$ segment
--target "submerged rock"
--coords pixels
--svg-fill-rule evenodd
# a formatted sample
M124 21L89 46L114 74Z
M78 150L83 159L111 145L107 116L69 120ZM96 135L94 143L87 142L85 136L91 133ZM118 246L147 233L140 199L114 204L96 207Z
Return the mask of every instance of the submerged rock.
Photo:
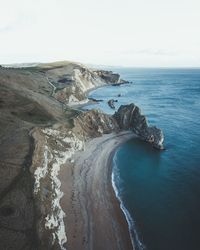
M104 102L103 101L102 99L97 99L90 97L88 97L88 101L89 100L96 103L100 102Z
M154 126L152 127L149 126L147 120L145 116L141 114L141 111L134 103L127 105L122 105L118 110L113 116L116 120L121 130L131 130L138 135L141 139L150 143L156 148L159 149L164 149L163 145L164 137L162 130Z

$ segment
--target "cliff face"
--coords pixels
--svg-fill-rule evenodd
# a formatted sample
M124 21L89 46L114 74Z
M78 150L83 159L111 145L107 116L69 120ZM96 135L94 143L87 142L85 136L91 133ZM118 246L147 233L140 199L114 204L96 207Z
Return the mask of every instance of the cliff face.
M46 128L35 128L31 133L35 141L35 148L31 170L35 178L34 193L38 210L38 214L37 229L39 233L40 243L39 249L66 249L65 246L67 239L64 221L65 214L61 207L60 203L63 193L61 190L61 183L59 178L59 174L61 167L67 164L76 151L84 150L84 139L78 136L71 130L60 124L57 124L52 127Z
M111 72L113 71L97 70L92 71L106 82L109 82L114 84L119 83L121 82L120 77L120 75L116 73Z
M79 134L83 135L86 138L93 138L103 135L101 134L106 134L118 131L119 127L116 120L113 117L103 113L97 110L90 110L92 111L85 112L81 114L74 119L74 131Z
M159 149L163 149L163 145L164 137L162 130L156 127L150 127L145 116L141 114L141 110L137 106L133 104L128 104L130 105L122 105L119 109L114 115L114 117L116 120L120 128L124 130L131 130L138 135L141 139L150 143L156 148Z

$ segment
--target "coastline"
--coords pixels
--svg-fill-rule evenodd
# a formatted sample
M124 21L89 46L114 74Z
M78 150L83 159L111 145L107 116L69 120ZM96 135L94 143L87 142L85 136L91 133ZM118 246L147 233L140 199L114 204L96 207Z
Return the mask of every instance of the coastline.
M51 238L51 243L55 248L64 250L68 249L93 250L113 250L126 250L140 248L141 245L135 232L130 216L118 194L116 187L113 180L113 156L118 146L134 137L140 137L143 132L148 140L149 129L154 129L155 137L159 143L163 132L155 127L149 127L138 106L133 103L122 106L113 116L94 110L86 112L80 112L79 116L73 118L74 125L72 129L64 126L58 123L51 128L41 129L38 130L39 136L44 137L44 145L40 148L47 160L42 163L43 165L37 169L36 177L39 177L38 181L41 185L40 200L46 200L47 206L43 209L42 214L45 221L45 228L41 227L41 237ZM42 184L45 183L45 189L49 184L49 190L53 190L52 197L49 201ZM124 114L128 112L129 119L124 120ZM82 101L77 110L81 108L87 99ZM138 131L138 126L141 127L141 123L143 124L142 129ZM135 116L137 122L131 123ZM44 244L48 245L50 243L46 242Z
M121 198L118 190L116 184L115 178L116 173L114 173L115 169L113 168L117 167L116 163L115 162L115 156L113 155L112 159L111 157L110 160L110 164L112 164L112 184L115 194L115 195L118 200L120 204L120 208L124 214L127 222L128 224L129 231L132 244L136 249L136 246L138 250L144 250L146 249L142 242L140 241L138 233L135 227L135 223L129 212L126 208L124 204L123 203L122 198ZM115 149L115 151L114 153L117 151Z
M55 64L51 72L43 71L34 68L29 71L19 70L3 70L2 77L6 80L3 87L8 85L7 80L13 79L11 87L7 89L5 93L11 93L8 97L12 97L11 89L18 99L10 98L9 125L16 121L15 131L19 130L19 123L22 128L21 133L23 140L16 138L16 145L26 143L27 147L22 149L22 160L30 144L26 141L31 136L34 140L34 150L30 164L30 173L35 180L33 189L36 207L36 229L41 249L59 249L66 250L66 245L72 244L71 249L123 249L132 249L131 239L129 234L128 223L120 207L120 203L117 198L112 185L112 167L111 160L117 147L122 143L134 136L133 131L118 133L120 126L115 118L97 111L79 112L77 115L77 110L66 106L60 100L65 97L66 89L62 91L63 96L52 97L52 90L53 86L46 77L51 76L53 80L58 81L66 70L71 74L76 65L71 65L68 70L63 66L58 72ZM85 95L94 90L109 85L105 84L93 88L89 88L92 84L80 69L80 75L84 81L76 77L78 92L84 84ZM3 128L7 126L8 118L6 115L3 120ZM10 146L10 135L8 130L6 138ZM80 107L87 102L86 98L80 103ZM2 96L5 100L2 107L6 102L7 94ZM15 173L13 172L10 179L13 179ZM122 126L122 130L126 130L126 126ZM19 88L23 94L18 93ZM15 105L17 112L13 111ZM118 131L115 135L113 131ZM10 152L12 155L12 146Z
M135 249L132 243L127 220L120 206L120 202L116 196L112 183L112 162L113 156L118 146L136 136L131 132L120 132L122 133L104 135L100 137L87 141L85 150L76 153L71 161L66 163L67 166L62 168L59 175L61 182L61 189L64 194L63 198L61 200L61 205L66 215L64 220L65 222L67 235L67 247L70 249L97 249L113 250L117 249L124 250Z

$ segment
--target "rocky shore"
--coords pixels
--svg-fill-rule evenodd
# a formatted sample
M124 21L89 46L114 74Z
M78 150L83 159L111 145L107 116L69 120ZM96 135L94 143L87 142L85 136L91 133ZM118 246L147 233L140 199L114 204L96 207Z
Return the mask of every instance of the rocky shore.
M2 247L9 250L11 245L16 249L64 249L102 249L102 242L105 242L105 249L130 249L130 239L126 222L121 212L117 212L117 216L111 218L115 225L110 224L108 219L110 215L103 212L104 206L113 209L114 199L110 194L110 169L102 159L106 160L113 151L108 151L104 156L100 154L99 147L103 147L104 143L113 149L123 141L136 135L159 149L163 148L163 134L161 130L155 127L149 127L146 118L141 113L140 109L133 104L122 106L111 116L96 110L84 112L71 108L70 105L77 104L85 101L87 92L92 89L107 84L114 84L123 83L119 75L110 71L92 70L83 65L70 62L58 62L50 64L40 64L27 68L0 68L0 112L1 116L0 149L1 154L0 221L0 238ZM95 211L95 207L102 211L102 216L105 215L105 220L100 220ZM89 153L90 144L97 148L91 152L96 161L90 160ZM98 200L92 190L99 190L99 195L106 193ZM107 237L103 232L107 229L112 237ZM77 232L79 225L82 231ZM88 222L90 215L93 219ZM90 179L86 176L90 172ZM80 176L84 177L80 183ZM72 185L68 192L68 185ZM128 133L128 137L122 133ZM64 185L65 180L69 181ZM109 228L109 224L114 226Z

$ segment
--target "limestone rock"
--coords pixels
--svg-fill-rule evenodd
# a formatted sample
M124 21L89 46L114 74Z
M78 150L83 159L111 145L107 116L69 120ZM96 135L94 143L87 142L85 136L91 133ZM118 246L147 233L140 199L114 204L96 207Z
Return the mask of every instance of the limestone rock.
M106 82L112 83L116 83L120 82L120 75L116 73L111 72L113 71L99 70L94 71L96 74Z
M113 116L116 120L121 130L131 130L137 134L140 138L152 144L155 148L159 149L163 149L163 146L164 136L161 130L156 127L149 127L147 120L145 116L141 114L141 110L133 103L129 105L122 105L118 110Z

